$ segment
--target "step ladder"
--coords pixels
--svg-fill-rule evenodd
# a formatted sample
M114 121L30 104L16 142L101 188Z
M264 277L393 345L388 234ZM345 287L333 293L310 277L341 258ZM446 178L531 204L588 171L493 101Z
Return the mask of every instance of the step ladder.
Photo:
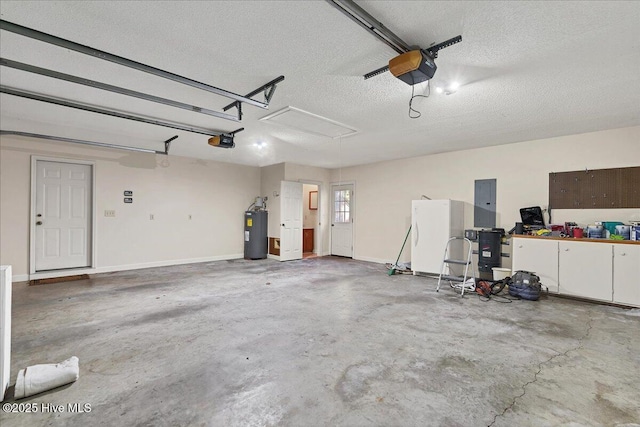
M461 237L452 237L447 242L444 253L441 271L439 277L436 290L438 293L442 281L448 281L451 287L459 291L461 298L466 291L474 292L476 288L475 283L476 271L472 261L472 243L469 239ZM463 246L460 253L464 254L466 251L466 259L457 259L453 258L452 250L451 246L454 241ZM461 276L452 274L451 265L459 265L464 266L464 274ZM471 275L469 275L469 266L471 266Z

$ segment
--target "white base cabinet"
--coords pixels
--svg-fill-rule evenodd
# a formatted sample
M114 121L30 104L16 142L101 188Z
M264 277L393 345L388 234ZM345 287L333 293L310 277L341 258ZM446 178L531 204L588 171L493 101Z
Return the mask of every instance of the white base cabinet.
M640 307L640 246L632 245L614 245L613 266L613 298L614 302L622 304L632 305Z
M612 302L613 288L612 279L613 275L612 248L611 244L569 241L560 241L558 259L560 292L564 294Z
M633 306L640 307L640 244L628 243L616 243L607 240L595 241L514 236L512 242L512 272L519 270L531 271L538 275L542 284L549 288L550 292Z
M558 266L558 241L553 240L533 239L528 239L520 238L518 239L513 239L512 262L512 272L514 273L519 270L523 270L533 272L539 276L542 284L549 289L549 292L559 293Z

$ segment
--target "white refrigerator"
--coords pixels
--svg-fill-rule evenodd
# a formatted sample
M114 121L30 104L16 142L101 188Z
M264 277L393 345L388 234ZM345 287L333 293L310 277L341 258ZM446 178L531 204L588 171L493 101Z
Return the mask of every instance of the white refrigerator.
M443 258L447 241L452 237L463 237L464 229L464 202L446 199L444 200L412 200L412 231L411 266L414 275L418 273L440 274ZM453 244L451 248L450 258L457 259L463 259L462 246Z

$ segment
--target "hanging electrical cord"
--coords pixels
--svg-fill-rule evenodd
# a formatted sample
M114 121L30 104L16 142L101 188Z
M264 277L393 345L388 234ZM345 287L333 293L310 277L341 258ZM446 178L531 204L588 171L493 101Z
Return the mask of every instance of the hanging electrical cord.
M417 97L428 98L430 94L430 82L431 81L427 80L427 94L417 95L415 93L415 85L411 85L412 92L411 97L409 103L409 110L408 114L410 118L415 119L421 117L421 112L417 110L415 110L412 106L413 100ZM412 115L412 112L418 114L416 115Z
M481 301L485 302L493 299L493 301L503 303L510 303L514 300L516 300L519 298L511 298L500 295L498 295L505 287L508 283L508 279L496 282L493 282L485 280L481 280L477 281L476 286L476 292Z

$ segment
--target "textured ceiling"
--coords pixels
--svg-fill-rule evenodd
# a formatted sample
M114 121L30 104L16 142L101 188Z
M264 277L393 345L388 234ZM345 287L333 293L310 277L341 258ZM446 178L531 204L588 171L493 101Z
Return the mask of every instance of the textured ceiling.
M236 149L226 150L208 147L206 136L84 112L1 94L1 128L162 150L162 142L177 133L180 137L172 144L171 154L260 166L286 161L329 168L635 125L640 125L640 2L480 2L358 1L359 5L407 42L423 48L460 34L464 41L440 52L432 85L458 80L462 87L452 96L432 92L429 98L417 98L412 105L423 114L418 120L407 117L411 88L387 73L365 81L361 75L386 64L396 53L324 1L283 1L119 2L1 1L1 19L16 23L195 79L243 95L282 74L286 80L278 85L268 111L245 104L240 124L2 67L0 77L3 85L156 118L227 131L245 127L236 137ZM0 35L2 57L220 111L229 99L4 31ZM339 140L319 137L258 120L288 105L357 128L358 134ZM424 94L425 84L416 86L416 93ZM260 150L253 146L259 140L267 144Z

